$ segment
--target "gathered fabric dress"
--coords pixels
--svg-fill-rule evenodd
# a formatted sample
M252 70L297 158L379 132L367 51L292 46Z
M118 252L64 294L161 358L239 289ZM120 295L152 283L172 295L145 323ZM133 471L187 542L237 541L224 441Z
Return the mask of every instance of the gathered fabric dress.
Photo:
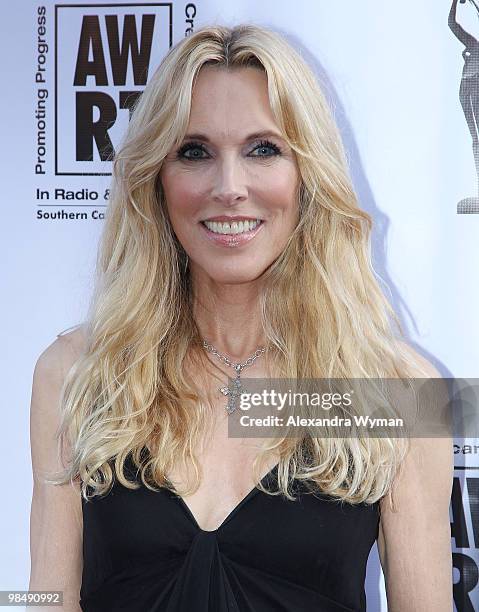
M379 503L354 505L340 502L328 496L308 491L304 483L297 480L292 484L296 501L287 500L283 495L269 495L254 487L214 531L202 530L184 500L165 487L157 493L143 486L129 457L125 464L125 476L140 483L140 489L130 490L115 481L108 494L83 502L83 571L79 605L84 612L355 612L367 610L364 586L368 556L379 532ZM266 489L277 477L277 465L261 480Z

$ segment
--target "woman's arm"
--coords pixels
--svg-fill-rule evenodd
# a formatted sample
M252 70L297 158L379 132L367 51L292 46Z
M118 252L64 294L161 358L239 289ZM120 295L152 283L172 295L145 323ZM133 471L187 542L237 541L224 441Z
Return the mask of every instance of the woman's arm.
M453 472L453 453L452 438L414 438L410 440L410 448L395 483L393 490L393 499L396 512L391 512L388 496L380 501L381 513L378 546L381 563L385 577L388 606L388 612L449 612L453 611L452 578L452 558L449 510L452 490ZM411 353L432 378L442 378L432 365L410 349Z
M476 43L476 39L470 34L463 29L458 23L456 19L457 0L453 0L450 11L448 19L448 24L450 28L457 38L467 47L471 47Z
M78 332L74 331L59 337L45 349L38 359L34 369L30 413L30 430L33 477L33 490L30 521L30 543L31 569L29 589L63 591L63 607L43 607L42 610L80 612L79 600L82 566L82 523L81 500L79 486L44 484L43 477L46 473L59 470L61 465L57 455L57 443L54 436L59 423L59 404L60 392L65 375L76 359Z

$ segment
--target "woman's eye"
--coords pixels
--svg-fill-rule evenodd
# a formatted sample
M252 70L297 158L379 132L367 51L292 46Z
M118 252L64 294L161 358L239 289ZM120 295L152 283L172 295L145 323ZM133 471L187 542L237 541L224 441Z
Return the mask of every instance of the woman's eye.
M201 156L196 154L194 155L184 155L190 151L195 151L206 152L202 146L198 145L189 144L182 146L178 152L178 157L189 160L194 159L205 159Z
M268 157L281 154L281 152L278 146L268 141L265 141L260 143L256 146L254 150L270 149L274 152L266 155L253 155L253 157Z

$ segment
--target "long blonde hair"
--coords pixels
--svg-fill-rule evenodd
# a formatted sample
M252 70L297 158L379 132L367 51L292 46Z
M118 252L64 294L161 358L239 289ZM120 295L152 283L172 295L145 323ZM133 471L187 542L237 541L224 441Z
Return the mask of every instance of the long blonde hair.
M406 377L411 373L399 347L400 322L382 292L370 261L371 217L357 205L339 132L317 80L299 54L275 31L245 23L236 27L206 26L171 48L149 81L134 110L126 135L115 157L110 199L98 252L95 289L84 326L86 338L85 349L66 378L62 398L62 422L58 434L60 442L67 440L72 453L66 469L50 482L61 483L81 479L83 497L107 493L115 475L123 486L137 488L122 473L128 453L141 471L141 482L150 488L170 487L166 474L178 462L193 464L196 480L183 494L193 491L200 482L195 452L208 412L184 366L189 354L205 365L201 351L191 351L202 343L193 315L190 280L184 268L185 252L172 232L158 175L166 154L181 142L188 126L193 85L202 66L213 65L230 70L252 66L266 72L271 109L283 136L296 154L302 182L298 193L300 220L280 257L265 271L260 299L262 324L277 376L287 378L337 378ZM330 437L296 439L287 436L269 441L255 461L254 468L274 449L280 454L277 491L294 500L289 487L293 479L306 479L334 498L351 503L374 503L388 493L407 448L404 439Z

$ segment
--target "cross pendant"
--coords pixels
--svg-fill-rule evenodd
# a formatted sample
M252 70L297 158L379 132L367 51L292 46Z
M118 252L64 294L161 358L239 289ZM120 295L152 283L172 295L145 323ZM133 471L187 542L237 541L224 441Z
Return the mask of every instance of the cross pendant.
M232 414L236 409L236 398L240 396L246 389L242 384L240 377L240 371L238 368L235 380L234 378L232 389L227 386L220 388L221 393L226 396L228 396L228 403L226 407L227 414Z

